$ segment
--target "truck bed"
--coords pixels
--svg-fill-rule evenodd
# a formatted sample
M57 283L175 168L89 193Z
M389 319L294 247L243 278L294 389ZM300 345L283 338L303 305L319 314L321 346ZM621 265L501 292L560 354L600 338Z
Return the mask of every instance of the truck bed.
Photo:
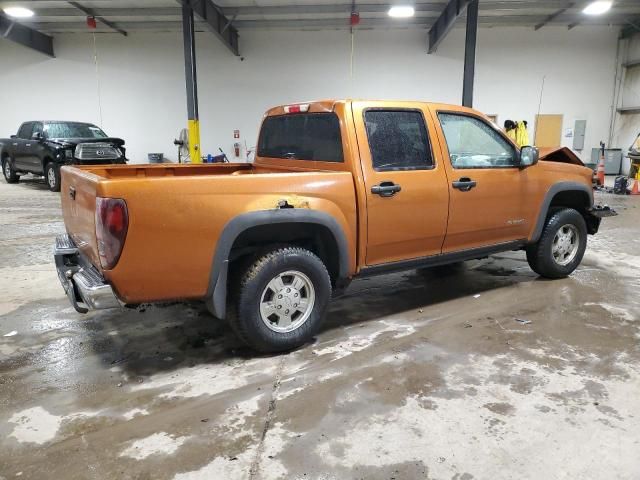
M295 208L310 208L329 212L340 224L355 246L357 221L354 182L350 171L322 171L308 168L292 169L241 163L237 164L190 165L161 164L157 165L88 166L63 168L61 197L63 214L67 231L81 252L107 280L120 287L117 293L127 303L202 297L206 294L216 242L228 221L246 212L279 208L282 199ZM130 223L121 256L116 266L110 270L103 269L98 255L95 228L96 197L125 199Z

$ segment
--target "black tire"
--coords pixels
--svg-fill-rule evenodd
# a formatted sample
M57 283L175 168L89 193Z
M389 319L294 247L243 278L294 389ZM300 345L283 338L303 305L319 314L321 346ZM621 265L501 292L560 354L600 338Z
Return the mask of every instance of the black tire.
M240 272L237 280L233 283L228 314L229 323L241 340L254 349L261 352L279 352L294 349L308 342L315 334L322 324L332 293L331 281L324 263L313 253L305 249L294 247L283 247L271 251L259 257ZM270 322L271 327L267 327L267 320L263 320L260 307L262 300L273 294L273 303L282 302L276 299L276 293L268 290L268 284L281 274L292 271L302 273L310 283L314 298L306 319L291 320L293 327L298 320L303 322L293 330L284 332L273 331L279 324ZM305 296L309 297L310 293L303 287L300 291L300 297ZM295 315L303 313L293 310ZM279 310L273 313L284 313ZM290 285L285 283L285 287Z
M579 212L570 208L560 208L551 212L547 219L541 236L537 243L527 247L526 252L528 262L532 270L541 276L552 279L563 278L571 274L581 262L586 248L587 240L587 229L585 220ZM559 263L565 260L556 260L553 253L554 242L560 229L573 230L578 237L576 250L574 254L567 254L567 264Z
M18 183L20 177L15 173L13 162L10 157L7 156L2 159L2 167L3 175L7 183L11 184Z
M50 162L45 166L45 170L44 172L45 176L45 180L50 190L54 192L59 192L61 188L60 169L56 164Z

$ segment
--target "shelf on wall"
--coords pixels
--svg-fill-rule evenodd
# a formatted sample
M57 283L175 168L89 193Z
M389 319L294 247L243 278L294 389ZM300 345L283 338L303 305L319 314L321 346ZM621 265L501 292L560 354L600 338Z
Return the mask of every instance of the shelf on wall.
M623 64L623 67L628 68L637 67L635 66L640 66L640 59L638 59L636 60L630 61Z

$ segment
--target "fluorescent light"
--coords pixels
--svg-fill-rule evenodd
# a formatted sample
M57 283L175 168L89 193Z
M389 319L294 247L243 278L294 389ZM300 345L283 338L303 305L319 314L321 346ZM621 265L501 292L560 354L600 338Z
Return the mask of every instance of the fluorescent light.
M583 9L583 13L590 15L599 15L604 13L608 11L611 7L613 2L611 1L597 0L599 1L594 1L588 5Z
M406 18L414 16L415 11L413 6L392 6L388 12L388 16L396 18Z
M34 12L26 8L20 7L8 7L3 9L4 13L5 13L9 16L16 18L28 18L33 16Z

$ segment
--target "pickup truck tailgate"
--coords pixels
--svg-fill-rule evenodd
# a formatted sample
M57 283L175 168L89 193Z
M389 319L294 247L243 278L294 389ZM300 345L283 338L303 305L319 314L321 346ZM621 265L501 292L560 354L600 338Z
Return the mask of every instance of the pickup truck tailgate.
M61 200L63 216L67 231L83 255L101 272L101 268L97 248L95 222L96 197L97 188L100 177L90 172L70 167L63 167L61 171Z

